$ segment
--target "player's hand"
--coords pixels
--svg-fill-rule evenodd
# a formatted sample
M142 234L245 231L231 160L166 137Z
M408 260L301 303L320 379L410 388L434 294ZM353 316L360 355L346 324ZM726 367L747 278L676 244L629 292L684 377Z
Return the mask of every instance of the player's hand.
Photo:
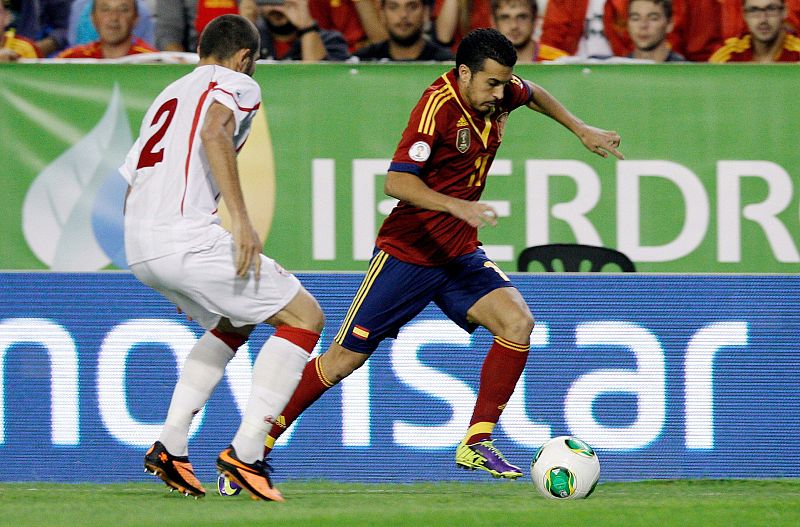
M18 53L10 49L6 48L0 48L0 62L17 62L20 57Z
M491 206L480 202L474 202L463 200L459 200L451 206L450 214L466 222L472 226L479 228L486 225L497 226L497 211Z
M624 160L624 155L617 149L620 145L621 139L618 133L614 131L608 131L591 126L586 125L578 134L578 136L586 148L602 157L607 158L610 153L620 160Z
M236 275L243 278L249 271L251 267L254 267L254 277L257 281L260 277L262 244L257 233L249 221L244 222L238 222L234 225L232 230L236 248Z

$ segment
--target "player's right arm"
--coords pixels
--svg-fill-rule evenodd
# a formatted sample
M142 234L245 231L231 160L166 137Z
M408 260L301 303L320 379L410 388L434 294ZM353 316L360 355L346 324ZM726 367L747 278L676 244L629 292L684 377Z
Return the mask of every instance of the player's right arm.
M610 153L619 159L624 159L624 155L616 148L620 146L620 135L614 131L609 131L588 125L574 115L559 101L555 97L542 87L529 81L526 81L532 91L532 96L527 106L531 109L550 117L568 129L578 137L587 149L605 158Z
M251 266L255 265L255 276L257 280L260 272L262 245L247 212L240 183L233 139L236 128L236 123L233 111L215 100L208 108L200 134L213 177L225 201L231 216L232 235L236 244L236 276L245 276Z
M388 195L410 204L416 207L429 210L446 212L457 218L462 220L474 227L480 227L487 224L493 226L497 225L497 215L495 210L489 205L479 202L470 201L457 198L435 191L429 187L416 175L409 173L390 170L387 175L383 191Z

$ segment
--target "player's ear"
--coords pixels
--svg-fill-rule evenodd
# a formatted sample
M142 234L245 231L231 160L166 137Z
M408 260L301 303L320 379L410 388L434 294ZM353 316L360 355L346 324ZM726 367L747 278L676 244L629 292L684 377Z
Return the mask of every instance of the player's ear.
M235 57L235 62L237 71L245 73L249 68L250 62L251 50L246 48L242 48L236 52Z
M458 69L459 79L461 79L467 82L471 80L471 73L472 73L469 67L465 64L461 64Z

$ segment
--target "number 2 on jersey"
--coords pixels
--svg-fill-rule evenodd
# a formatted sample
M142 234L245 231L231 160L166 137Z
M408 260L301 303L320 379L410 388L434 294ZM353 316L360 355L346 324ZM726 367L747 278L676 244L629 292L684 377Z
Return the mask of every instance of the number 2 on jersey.
M160 119L163 113L167 114L159 128L156 131L147 141L142 149L137 166L137 169L152 167L163 160L164 154L164 148L154 151L155 146L162 140L176 112L178 101L176 97L165 102L156 112L150 126L155 125Z

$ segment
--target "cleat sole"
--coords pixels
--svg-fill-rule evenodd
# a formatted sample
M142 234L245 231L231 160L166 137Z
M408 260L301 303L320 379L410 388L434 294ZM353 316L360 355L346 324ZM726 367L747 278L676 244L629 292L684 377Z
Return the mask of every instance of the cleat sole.
M146 467L145 471L148 472L148 468L150 469L149 473L161 479L169 489L170 494L176 490L185 495L186 496L192 496L196 498L204 497L205 493L196 493L185 487L177 484L167 478L166 474L158 467Z

